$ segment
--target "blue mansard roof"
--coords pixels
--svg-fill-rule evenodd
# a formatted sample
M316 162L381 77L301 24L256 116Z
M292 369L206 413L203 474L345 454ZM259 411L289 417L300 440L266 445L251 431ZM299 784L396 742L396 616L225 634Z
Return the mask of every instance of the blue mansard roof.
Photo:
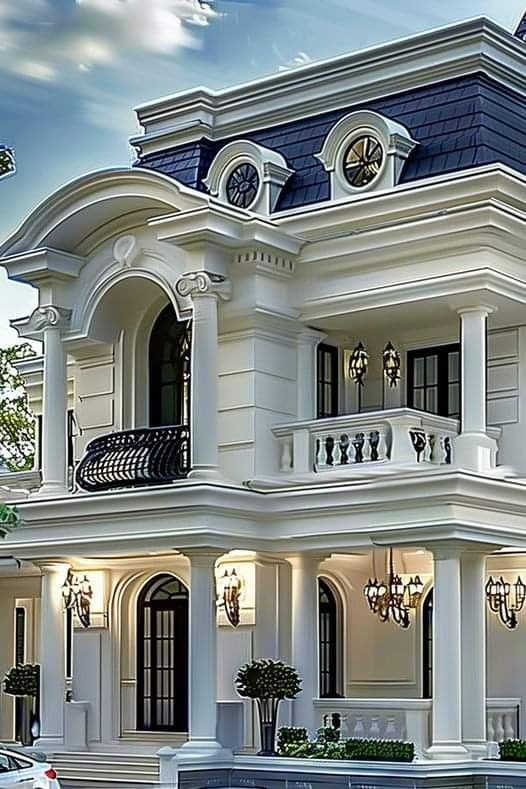
M524 97L481 74L474 74L330 112L259 130L219 141L211 141L207 139L145 155L136 162L136 166L144 166L168 175L188 186L206 191L202 182L215 155L225 144L235 139L249 139L282 154L294 173L282 190L276 210L284 210L303 206L330 199L329 175L315 156L321 149L328 133L336 121L350 112L360 109L373 110L406 126L418 144L411 154L402 173L401 182L405 183L481 165L500 162L526 175L526 113Z
M525 12L514 34L517 37L523 40L526 40L526 12Z

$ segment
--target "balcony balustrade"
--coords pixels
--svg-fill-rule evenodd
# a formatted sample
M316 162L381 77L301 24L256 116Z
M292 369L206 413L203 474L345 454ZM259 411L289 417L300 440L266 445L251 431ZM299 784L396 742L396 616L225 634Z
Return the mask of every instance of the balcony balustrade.
M374 739L408 740L415 743L417 754L421 755L429 746L431 721L432 699L396 699L344 698L342 699L314 699L314 704L318 715L319 725L334 725L341 730L341 736ZM491 742L500 742L507 739L514 739L520 736L520 714L521 700L517 698L488 698L486 703L487 715L487 739Z
M326 419L296 422L272 428L281 445L280 470L284 472L304 473L309 471L324 472L384 464L411 464L420 463L440 465L450 465L453 461L453 439L457 436L459 428L457 420L420 412L412 409L403 408L383 411L355 414Z
M185 424L165 427L137 429L112 433L96 438L88 444L84 456L77 467L75 477L77 485L84 490L90 492L102 491L112 489L164 484L186 477L190 469L190 430Z

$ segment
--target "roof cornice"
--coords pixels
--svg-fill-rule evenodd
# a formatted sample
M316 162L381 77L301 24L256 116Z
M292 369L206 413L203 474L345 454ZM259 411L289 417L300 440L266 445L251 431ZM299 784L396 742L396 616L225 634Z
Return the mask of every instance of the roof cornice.
M477 72L481 72L515 90L526 90L526 49L521 41L489 19L480 17L277 74L258 80L217 91L200 87L144 104L136 108L138 120L144 129L144 134L132 138L131 143L145 154L206 137L218 139L301 118L308 112L309 117L331 110L342 108L421 86Z

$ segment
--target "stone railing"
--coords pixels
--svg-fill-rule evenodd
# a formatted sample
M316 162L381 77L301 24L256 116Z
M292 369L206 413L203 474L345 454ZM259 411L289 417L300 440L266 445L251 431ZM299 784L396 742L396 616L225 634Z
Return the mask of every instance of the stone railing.
M408 464L422 463L440 465L453 463L453 439L458 433L458 421L409 409L403 408L383 411L355 414L332 418L291 423L274 427L272 431L281 444L280 467L282 472L306 473L310 471L325 472L387 463Z
M487 735L488 741L499 742L510 739L515 739L520 737L520 722L521 702L521 698L492 698L487 700Z
M430 746L432 699L402 699L336 698L334 699L314 699L314 704L318 714L319 725L332 725L341 729L341 736L371 739L400 739L414 742L418 754L422 754ZM517 698L487 698L487 740L493 742L500 742L506 739L513 739L520 736L520 710L521 700Z

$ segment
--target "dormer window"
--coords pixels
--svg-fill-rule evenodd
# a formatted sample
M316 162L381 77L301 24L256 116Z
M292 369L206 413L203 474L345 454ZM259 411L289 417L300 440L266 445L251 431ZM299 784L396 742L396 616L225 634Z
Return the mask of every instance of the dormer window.
M370 184L379 174L384 161L384 153L382 145L378 138L371 135L363 135L354 139L347 148L343 158L343 171L346 178L350 185L355 188L361 188Z
M386 189L395 186L399 181L405 161L417 143L404 126L375 112L360 110L343 117L332 128L326 137L322 150L316 155L330 175L332 199L336 199L374 189Z
M228 176L226 183L226 197L228 202L232 205L243 208L249 208L256 198L260 185L260 180L258 172L255 166L248 162L244 162L235 166Z
M211 165L204 183L212 195L237 208L248 209L254 212L268 216L275 209L281 190L293 172L288 166L283 156L277 152L248 140L239 140L227 144L217 154Z

